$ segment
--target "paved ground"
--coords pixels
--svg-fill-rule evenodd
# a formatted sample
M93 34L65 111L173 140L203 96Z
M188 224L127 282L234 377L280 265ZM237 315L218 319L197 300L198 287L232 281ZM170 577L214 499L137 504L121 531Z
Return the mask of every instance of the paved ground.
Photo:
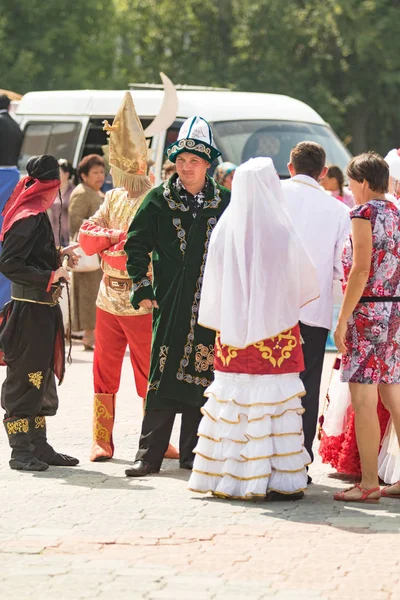
M165 461L162 474L138 480L124 478L124 467L132 462L137 444L141 413L127 359L125 363L116 424L116 458L108 463L92 464L88 459L91 437L91 356L75 346L74 361L60 390L61 408L57 417L49 421L50 439L58 449L72 453L81 459L81 467L68 469L52 468L41 474L20 474L8 468L8 450L5 435L0 436L1 517L0 522L0 598L17 600L112 599L216 600L245 599L305 600L317 598L327 600L400 600L400 501L384 500L380 505L346 505L332 502L332 492L345 486L345 482L328 477L330 470L318 462L311 468L314 482L303 502L280 504L229 502L193 494L186 490L187 473L178 469L175 461Z

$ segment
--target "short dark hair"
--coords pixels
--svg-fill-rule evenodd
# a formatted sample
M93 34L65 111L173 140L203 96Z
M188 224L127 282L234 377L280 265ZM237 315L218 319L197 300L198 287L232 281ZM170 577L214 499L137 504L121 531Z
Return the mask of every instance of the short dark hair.
M4 109L8 110L11 102L10 98L5 94L0 94L0 110L4 110Z
M325 165L326 158L326 154L322 146L315 142L309 141L305 141L297 144L292 150L290 156L290 160L296 173L299 174L307 175L315 179L318 179Z
M350 162L347 168L347 175L349 178L361 183L365 180L367 181L371 190L380 193L386 193L388 188L389 176L389 167L385 160L377 153L371 151L369 152L363 153L353 158Z
M326 176L326 177L330 178L334 178L337 180L339 188L340 195L343 195L344 177L344 175L342 171L339 166L335 165L331 165L328 169Z
M84 174L87 176L92 168L96 166L100 166L105 168L105 164L103 159L100 155L96 154L91 154L84 157L80 162L77 169L79 178L82 179L80 175Z

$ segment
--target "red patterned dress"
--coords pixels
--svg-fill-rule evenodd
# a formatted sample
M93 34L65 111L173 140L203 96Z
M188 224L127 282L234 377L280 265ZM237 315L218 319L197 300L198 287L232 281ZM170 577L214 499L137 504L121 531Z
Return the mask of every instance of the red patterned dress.
M215 495L245 499L257 496L265 497L267 490L290 494L307 488L306 466L311 460L303 445L302 416L303 410L300 398L305 393L299 374L304 368L299 329L297 325L273 338L258 342L244 349L223 345L217 335L215 347L215 380L205 392L208 400L202 410L203 416L198 432L199 438L195 451L196 456L189 486L192 491L205 493L210 491Z

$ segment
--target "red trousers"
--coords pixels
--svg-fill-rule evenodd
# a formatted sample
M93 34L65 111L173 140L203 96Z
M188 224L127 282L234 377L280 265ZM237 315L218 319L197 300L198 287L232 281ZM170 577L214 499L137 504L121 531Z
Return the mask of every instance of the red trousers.
M152 314L137 316L118 316L97 308L96 313L95 347L93 364L94 386L94 393L117 394L119 387L122 366L124 355L128 345L130 350L130 357L134 373L137 392L141 398L146 398L150 360L152 329Z

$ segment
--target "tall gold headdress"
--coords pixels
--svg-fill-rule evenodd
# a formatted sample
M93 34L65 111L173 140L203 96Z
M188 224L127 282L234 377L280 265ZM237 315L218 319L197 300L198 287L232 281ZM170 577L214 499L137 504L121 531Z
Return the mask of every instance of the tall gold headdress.
M103 128L109 135L109 163L112 169L112 176L115 187L123 187L129 190L137 192L149 190L152 186L151 182L147 174L147 160L148 150L146 140L142 126L135 109L130 91L126 93L111 126L105 119Z

